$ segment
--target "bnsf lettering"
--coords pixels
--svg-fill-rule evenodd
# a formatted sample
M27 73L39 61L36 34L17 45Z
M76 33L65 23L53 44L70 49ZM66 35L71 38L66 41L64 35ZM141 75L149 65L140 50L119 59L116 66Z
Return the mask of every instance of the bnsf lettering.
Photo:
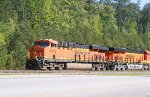
M127 58L134 58L136 56L132 55L126 55Z

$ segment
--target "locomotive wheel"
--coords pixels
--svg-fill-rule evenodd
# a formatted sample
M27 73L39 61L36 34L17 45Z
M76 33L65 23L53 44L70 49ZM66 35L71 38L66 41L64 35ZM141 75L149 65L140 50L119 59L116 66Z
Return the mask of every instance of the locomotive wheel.
M47 67L48 70L52 70L52 67Z
M59 71L64 69L60 66L59 68L58 66L58 69Z
M102 70L100 69L102 68L97 68L98 71Z
M114 68L113 71L116 71L116 68Z
M119 71L121 69L117 68L114 68L113 71Z
M91 70L94 71L97 69L94 67L92 67Z
M124 66L123 68L123 71L126 70Z
M95 71L98 70L97 66L96 68L95 66Z
M106 67L105 68L104 66L103 71L106 71Z
M147 69L144 67L141 69L144 71Z
M122 71L124 71L126 69L123 67L119 69Z
M64 65L63 70L66 70L67 68L67 64L65 62Z
M62 67L55 67L55 70L59 70L59 71L63 69Z
M58 67L55 67L55 70L58 70Z

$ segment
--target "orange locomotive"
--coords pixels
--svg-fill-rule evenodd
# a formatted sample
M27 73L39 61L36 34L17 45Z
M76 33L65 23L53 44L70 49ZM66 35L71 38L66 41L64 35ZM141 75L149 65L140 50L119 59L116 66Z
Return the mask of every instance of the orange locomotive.
M26 67L26 69L54 69L58 70L63 69L67 69L67 63L85 63L92 64L91 67L92 70L117 70L136 69L140 69L149 70L150 68L150 64L149 66L150 60L150 52L146 50L144 52L142 51L137 51L129 50L125 48L114 48L110 47L110 48L102 46L92 45L88 45L75 43L67 42L60 42L50 39L42 39L44 40L39 40L35 41L35 44L29 49L27 62Z
M44 40L38 40L36 41L34 46L29 49L27 63L26 68L29 69L53 69L53 68L58 70L59 69L66 69L67 67L67 63L85 63L102 64L105 60L105 52L101 52L101 51L105 51L110 50L106 47L102 47L93 45L87 45L74 43L68 42L62 42L58 43L57 41L50 39L46 39ZM93 67L95 66L94 64Z
M108 66L111 67L111 70L121 70L134 69L138 69L149 70L150 68L150 61L147 61L150 60L149 58L148 60L148 56L147 59L144 57L148 55L146 55L145 56L144 51L136 50L131 50L124 48L109 48L109 50L106 54L108 60L113 62Z

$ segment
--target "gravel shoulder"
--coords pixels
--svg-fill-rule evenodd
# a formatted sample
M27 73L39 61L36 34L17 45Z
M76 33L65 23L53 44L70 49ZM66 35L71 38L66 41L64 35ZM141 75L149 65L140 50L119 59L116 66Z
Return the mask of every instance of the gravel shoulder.
M61 70L63 71L51 70L53 71L45 70L41 71L43 70L35 70L37 71L31 70L0 70L0 76L4 76L4 75L8 76L15 75L93 75L108 76L150 76L150 71L133 70L123 71L99 71L83 70Z

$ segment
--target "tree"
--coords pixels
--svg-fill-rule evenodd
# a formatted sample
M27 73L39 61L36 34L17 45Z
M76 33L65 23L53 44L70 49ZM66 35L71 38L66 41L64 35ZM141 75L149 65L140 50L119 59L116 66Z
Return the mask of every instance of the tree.
M148 33L150 32L150 17L149 19L150 15L150 3L149 3L145 5L142 11L142 16L141 20L143 27L143 34Z

